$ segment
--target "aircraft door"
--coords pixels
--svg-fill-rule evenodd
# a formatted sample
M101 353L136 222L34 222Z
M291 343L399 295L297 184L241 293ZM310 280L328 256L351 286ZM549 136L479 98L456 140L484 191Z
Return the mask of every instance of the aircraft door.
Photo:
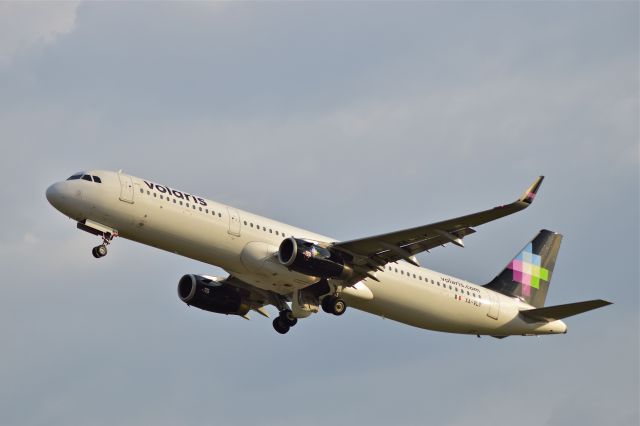
M489 308L489 310L487 314L489 317L497 320L499 316L500 307L498 295L493 292L493 291L487 291L487 294L490 301Z
M238 211L234 208L228 207L229 220L229 224L228 233L235 236L240 236L241 227L240 220L240 216Z
M134 189L133 182L131 176L118 173L118 177L120 182L120 196L119 198L121 201L133 204L134 202Z

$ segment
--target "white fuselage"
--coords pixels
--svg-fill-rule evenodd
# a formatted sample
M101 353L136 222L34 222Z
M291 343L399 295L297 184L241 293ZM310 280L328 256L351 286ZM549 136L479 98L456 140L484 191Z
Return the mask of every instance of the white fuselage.
M102 183L76 180L58 182L47 190L47 198L59 210L77 221L88 220L118 231L119 236L220 267L242 280L254 286L285 295L314 283L313 278L289 270L278 262L276 254L278 247L284 238L292 237L328 243L336 240L168 187L125 174L106 171L87 172L101 177ZM379 282L367 279L342 291L342 296L350 306L379 316L422 328L446 332L497 336L565 333L566 325L561 321L532 323L525 321L517 312L532 308L517 298L511 298L461 279L399 261L385 266L383 271L375 273Z

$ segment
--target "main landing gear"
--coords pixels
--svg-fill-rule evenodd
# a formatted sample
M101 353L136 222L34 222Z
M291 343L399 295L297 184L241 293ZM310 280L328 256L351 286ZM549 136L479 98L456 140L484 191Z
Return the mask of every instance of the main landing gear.
M278 316L273 321L273 326L276 331L281 334L286 334L290 329L292 327L296 325L298 321L298 319L294 317L291 310L286 309L280 312Z
M322 299L321 306L324 312L333 314L337 316L341 315L347 310L347 306L344 300L337 296L332 295L328 295Z
M107 255L108 252L107 247L111 242L117 235L117 233L112 234L103 234L102 237L103 241L102 244L97 246L92 249L92 253L95 258L101 258Z
M283 304L280 313L273 321L273 326L276 331L281 334L286 334L291 328L297 324L298 320L293 314L291 310ZM327 295L322 299L321 304L322 308L325 312L333 314L337 316L341 315L347 310L347 305L345 301L339 297L334 295Z

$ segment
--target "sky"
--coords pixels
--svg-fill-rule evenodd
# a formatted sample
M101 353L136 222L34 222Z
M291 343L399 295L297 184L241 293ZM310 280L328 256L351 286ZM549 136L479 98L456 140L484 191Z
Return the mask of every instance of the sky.
M496 425L508 419L522 425L639 425L639 193L639 6L638 2L343 2L110 3L0 2L0 125L2 196L0 247L0 425L92 425L309 424ZM221 269L122 239L114 241L106 258L96 261L89 251L99 242L47 204L44 194L46 186L84 169L120 170L342 240L362 237L430 223L513 201L538 174L547 176L535 202L527 211L480 227L462 249L451 245L418 257L423 266L482 284L491 280L540 228L552 229L565 235L546 304L604 298L614 305L568 319L567 335L497 339L425 331L351 309L340 317L319 314L302 321L284 337L275 333L269 321L254 314L251 321L190 309L177 298L176 283L184 273L226 274Z

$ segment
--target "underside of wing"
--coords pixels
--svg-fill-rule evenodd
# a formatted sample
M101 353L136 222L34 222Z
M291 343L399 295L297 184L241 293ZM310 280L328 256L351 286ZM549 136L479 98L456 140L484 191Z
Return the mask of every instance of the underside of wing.
M370 237L332 244L331 249L338 251L347 257L350 263L362 272L368 270L379 270L387 263L403 260L416 265L411 256L430 249L450 243L463 247L463 238L475 232L474 227L523 210L531 204L544 177L540 176L534 182L516 201L509 204L495 207L491 209L431 224Z
M203 284L214 284L218 286L224 286L236 289L241 299L240 304L242 305L241 316L248 318L247 311L253 310L266 317L270 316L264 307L268 305L273 305L280 309L286 306L286 299L282 296L276 293L256 287L230 274L227 278L222 278L204 275L197 277Z

